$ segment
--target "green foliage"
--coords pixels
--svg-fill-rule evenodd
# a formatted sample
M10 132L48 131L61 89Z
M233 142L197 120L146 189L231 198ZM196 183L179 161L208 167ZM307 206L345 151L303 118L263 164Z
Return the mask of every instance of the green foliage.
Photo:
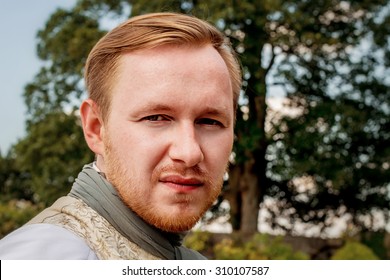
M259 259L268 260L305 260L310 258L304 252L297 252L293 250L291 246L283 241L283 237L272 237L266 234L255 234L249 241L245 242L239 241L235 241L232 239L224 239L219 243L214 246L215 259L234 260L261 260Z
M378 260L378 258L370 248L363 244L356 241L347 241L341 248L337 250L331 258L333 260Z
M211 234L210 232L202 231L194 231L186 237L184 241L184 245L187 247L197 251L205 251L209 247Z
M215 259L222 260L245 260L247 255L247 252L241 246L237 246L232 239L225 238L214 246L213 250L215 254ZM259 258L262 259L264 258Z
M42 205L35 205L28 201L22 200L11 200L7 202L0 202L0 239L12 231L18 228L27 222L42 210Z
M80 128L78 117L73 114L57 113L47 114L44 120L30 126L28 136L17 144L14 148L12 156L15 158L18 168L29 177L29 183L35 194L34 199L38 202L42 202L48 205L52 203L60 196L68 193L72 184L74 179L80 171L83 165L93 160L93 155L88 148L85 142L81 127Z
M78 107L78 102L74 103L75 101L80 99L85 92L82 81L83 75L83 70L87 56L89 52L100 37L104 35L104 31L99 30L98 18L87 15L75 8L75 11L70 11L59 9L51 15L44 28L39 31L37 35L38 39L37 52L39 58L46 62L32 82L25 86L24 97L28 110L28 123L35 123L41 121L48 114L55 112L60 112L73 107Z
M384 231L380 231L382 232L365 232L361 234L362 236L361 242L365 245L371 249L376 256L381 259L387 259L387 249L385 246L385 238L386 232Z
M33 195L34 193L29 183L30 181L29 174L20 170L16 163L16 160L10 156L4 157L4 158L0 156L0 192L1 194L0 199L0 203L8 201L14 199L33 201Z

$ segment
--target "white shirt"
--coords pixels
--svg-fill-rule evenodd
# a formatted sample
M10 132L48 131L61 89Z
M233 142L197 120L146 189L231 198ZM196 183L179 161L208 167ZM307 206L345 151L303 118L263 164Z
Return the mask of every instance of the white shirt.
M73 233L59 226L41 223L43 224L32 224L23 226L6 236L0 240L0 259L5 260L88 260L96 260L98 259L94 252L90 249L84 240Z

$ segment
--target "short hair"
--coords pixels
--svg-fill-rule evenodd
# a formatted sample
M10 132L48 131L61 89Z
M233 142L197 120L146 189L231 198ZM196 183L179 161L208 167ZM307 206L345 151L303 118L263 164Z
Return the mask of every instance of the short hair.
M216 49L223 59L228 69L232 86L233 94L234 111L236 109L242 81L240 65L238 61L235 53L229 41L216 27L205 21L195 17L187 15L174 13L152 13L139 16L133 17L119 25L100 39L91 51L87 59L84 76L89 98L96 102L99 107L104 122L110 111L111 98L109 92L111 91L112 83L110 83L115 77L119 59L122 54L144 49L151 49L159 46L171 44L174 45L203 45L210 44Z

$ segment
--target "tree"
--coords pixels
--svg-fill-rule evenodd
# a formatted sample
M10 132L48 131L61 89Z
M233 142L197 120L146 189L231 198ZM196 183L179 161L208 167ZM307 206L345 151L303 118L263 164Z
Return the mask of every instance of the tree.
M1 192L0 203L5 202L14 199L18 199L32 201L34 192L28 183L29 181L29 174L23 172L18 168L16 164L16 160L10 155L4 157L0 155L0 194Z
M27 132L27 137L17 143L14 147L15 159L18 169L29 178L29 183L34 192L34 202L39 202L49 206L60 196L68 193L74 180L81 169L83 165L93 160L93 155L89 150L85 142L78 116L73 113L55 113L47 114L42 121L29 125Z
M278 156L270 169L278 178L279 184L275 184L270 194L278 198L281 207L272 213L274 217L281 215L296 221L313 222L325 229L336 217L349 216L351 223L360 229L383 229L389 219L390 145L390 83L387 78L389 71L388 46L381 36L388 28L389 14L386 8L379 13L367 13L364 17L360 7L353 3L345 3L338 8L351 13L349 17L334 17L340 21L352 21L355 29L339 36L334 46L325 46L321 49L310 52L307 57L302 56L293 64L287 62L279 65L280 72L289 84L289 106L299 108L300 114L293 116L285 116L277 126L272 147ZM355 45L351 45L351 40L346 40L342 49L340 46L351 32L358 37ZM299 65L300 72L292 76L294 65ZM377 215L382 215L383 221L375 222ZM304 188L303 183L312 187ZM293 230L291 224L287 230ZM279 209L287 209L283 213Z
M51 15L44 28L38 32L37 55L44 63L39 72L35 77L33 82L29 83L25 88L24 95L25 102L28 109L28 115L27 120L28 124L32 124L42 121L49 114L56 112L72 111L78 109L78 102L85 94L84 87L82 79L83 75L83 68L88 54L90 50L97 41L105 32L99 31L98 13L93 18L83 13L79 13L76 6L72 11L68 11L59 9Z
M354 197L354 202L344 204L346 213L356 214L362 205L362 196L371 201L365 209L385 209L388 204L386 181L388 177L388 134L379 132L389 128L389 110L388 103L380 110L376 110L376 103L369 106L366 101L378 96L367 91L374 86L383 93L378 101L388 102L388 85L373 76L375 64L374 57L365 56L353 61L349 52L371 36L379 52L388 49L386 0L340 1L331 0L313 1L302 0L296 1L222 1L182 0L171 1L79 0L71 10L59 10L52 15L45 26L38 34L38 53L40 58L46 62L34 81L26 87L25 98L30 113L29 123L37 124L54 112L59 114L70 107L83 95L82 68L89 49L104 32L104 24L142 13L156 11L175 11L192 14L210 21L228 35L240 57L243 66L244 84L237 117L236 140L225 198L229 199L233 229L249 233L257 232L259 207L265 197L270 196L277 198L273 224L280 226L277 216L282 214L293 219L310 220L328 224L327 215L332 215L340 209L338 203ZM273 83L284 85L290 105L301 110L299 117L274 120L272 128L266 132L266 123L268 110L266 100ZM303 194L297 190L304 185L296 183L303 177L316 184ZM356 105L359 110L372 108L367 114L356 114ZM356 175L352 180L343 180L349 171ZM338 83L338 94L332 94L334 82ZM384 157L379 150L382 146L385 151ZM321 156L314 149L322 149ZM286 214L285 207L294 215ZM382 180L373 180L383 174ZM382 64L387 70L388 64ZM361 173L362 168L368 172ZM333 213L326 210L333 209Z
M0 155L0 194L1 192L0 201L0 239L13 230L20 227L41 210L40 205L33 204L34 198L34 192L29 183L30 179L29 174L21 171L17 166L15 158L12 157L12 153L9 153L4 157Z

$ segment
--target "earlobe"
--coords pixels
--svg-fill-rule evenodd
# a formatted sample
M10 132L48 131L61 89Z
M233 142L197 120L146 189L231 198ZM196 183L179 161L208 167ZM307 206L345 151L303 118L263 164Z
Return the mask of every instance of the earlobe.
M103 154L104 148L102 136L103 128L103 123L100 114L99 108L95 102L91 99L87 99L81 104L80 108L80 112L83 130L85 139L90 149L96 154Z

